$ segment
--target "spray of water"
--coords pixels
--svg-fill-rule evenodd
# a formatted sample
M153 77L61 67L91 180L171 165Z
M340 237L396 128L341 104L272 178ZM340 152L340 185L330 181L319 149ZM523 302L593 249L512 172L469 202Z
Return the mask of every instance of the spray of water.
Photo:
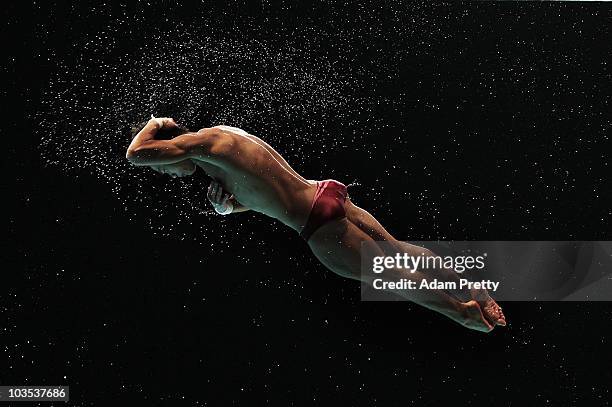
M180 123L194 129L221 124L241 127L290 152L289 160L295 162L337 142L338 138L326 133L334 131L330 123L342 122L344 126L350 126L356 114L367 112L369 104L363 96L360 73L346 69L350 64L350 49L345 49L341 57L334 59L308 52L307 48L321 44L303 43L301 48L291 43L267 43L253 39L214 39L192 29L179 26L153 33L134 50L124 51L117 45L121 30L112 27L75 45L73 59L56 61L58 70L44 93L36 119L41 140L40 153L45 163L59 168L74 178L86 172L107 184L118 199L118 206L132 216L148 216L148 223L156 234L185 237L185 233L193 235L193 224L205 224L210 213L205 194L208 180L204 177L173 179L163 177L150 170L132 166L125 160L130 128L152 115L173 117Z

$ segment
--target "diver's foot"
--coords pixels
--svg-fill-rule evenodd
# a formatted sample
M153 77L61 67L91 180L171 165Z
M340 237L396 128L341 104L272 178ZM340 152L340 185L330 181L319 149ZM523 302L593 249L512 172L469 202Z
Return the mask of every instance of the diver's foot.
M484 315L487 319L492 325L506 326L506 322L505 317L500 306L490 297L486 299L478 302L481 308Z
M481 308L483 313L489 322L493 325L506 326L506 320L501 308L498 304L494 301L486 290L471 290L470 294L471 294L473 300L474 300L479 304Z
M476 330L483 332L489 332L493 330L495 324L492 324L487 320L481 307L475 300L471 300L464 304L464 319L461 324L466 327L471 329Z

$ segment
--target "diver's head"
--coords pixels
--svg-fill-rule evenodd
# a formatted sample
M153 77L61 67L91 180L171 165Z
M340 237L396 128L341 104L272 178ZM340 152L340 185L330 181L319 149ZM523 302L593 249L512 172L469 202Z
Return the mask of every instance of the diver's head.
M148 166L160 174L167 174L174 178L188 176L194 174L197 168L195 164L192 160L187 159L176 163L159 165L150 165ZM169 140L176 137L190 132L190 130L184 127L178 125L171 128L163 128L158 130L155 135L155 139L160 140ZM149 122L144 122L131 128L131 133L133 139L144 127Z

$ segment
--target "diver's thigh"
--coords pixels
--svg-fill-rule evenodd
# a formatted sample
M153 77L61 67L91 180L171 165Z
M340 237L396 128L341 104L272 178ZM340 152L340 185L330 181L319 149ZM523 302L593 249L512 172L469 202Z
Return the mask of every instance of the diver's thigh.
M347 217L350 221L373 239L377 241L395 241L396 239L367 211L355 205L348 198L345 205Z
M326 224L313 233L308 243L315 256L329 269L337 274L349 278L360 280L361 258L360 251L362 242L372 240L368 235L346 218L333 221Z

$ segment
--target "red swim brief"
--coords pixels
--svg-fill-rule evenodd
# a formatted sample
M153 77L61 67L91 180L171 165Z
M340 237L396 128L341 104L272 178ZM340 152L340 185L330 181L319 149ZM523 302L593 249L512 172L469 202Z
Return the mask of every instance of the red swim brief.
M346 217L345 206L345 202L347 198L347 187L343 184L334 180L327 180L323 181L317 181L317 189L313 201L310 213L307 221L300 235L307 242L316 230L326 223L336 219L340 219Z

